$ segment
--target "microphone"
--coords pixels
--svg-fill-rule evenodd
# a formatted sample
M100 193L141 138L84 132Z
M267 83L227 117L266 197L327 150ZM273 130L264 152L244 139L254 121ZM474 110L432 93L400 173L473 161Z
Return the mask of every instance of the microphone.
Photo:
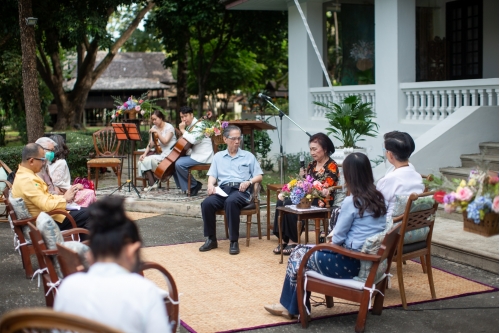
M260 98L268 100L272 100L271 97L268 96L261 93L259 93L258 96Z
M300 165L303 170L305 167L304 156L301 155L299 158L300 162Z

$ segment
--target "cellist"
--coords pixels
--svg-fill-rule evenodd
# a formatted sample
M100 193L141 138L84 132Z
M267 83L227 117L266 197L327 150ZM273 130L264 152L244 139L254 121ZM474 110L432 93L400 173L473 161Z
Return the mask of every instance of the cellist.
M191 189L187 189L188 177L188 168L197 165L202 164L211 163L214 153L211 138L203 137L199 137L202 129L202 122L198 122L193 113L193 109L187 105L180 108L180 114L181 122L179 125L179 129L186 140L192 144L192 148L188 150L186 155L179 158L175 163L175 168L174 179L178 188L180 188L183 192L189 190L191 196L195 196L202 187L202 183L198 181L191 175Z
M139 158L138 168L143 177L147 178L149 186L143 190L147 191L157 188L158 185L155 181L153 173L158 165L168 154L171 148L175 143L177 139L175 133L175 128L170 123L166 122L164 114L160 110L156 110L151 114L151 118L153 125L149 131L151 137L144 153ZM157 152L153 155L148 155L151 149L155 147L157 144L161 149L161 155ZM156 144L153 140L154 137L157 137Z

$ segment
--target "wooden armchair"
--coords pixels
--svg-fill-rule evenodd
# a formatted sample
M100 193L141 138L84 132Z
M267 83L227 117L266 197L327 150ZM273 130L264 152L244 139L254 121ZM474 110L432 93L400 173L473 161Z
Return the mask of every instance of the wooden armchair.
M407 304L404 286L403 273L403 267L404 261L415 258L420 258L423 272L428 275L428 278L432 299L436 298L433 280L431 261L431 243L435 216L438 206L437 202L429 209L422 210L411 212L413 202L420 198L427 197L433 198L434 192L426 192L421 194L414 193L410 195L403 215L398 217L394 218L394 223L401 221L401 228L400 232L402 236L398 244L396 258L399 289L401 296L403 308L407 310ZM425 240L407 244L405 244L405 235L409 232L425 228L430 227Z
M43 308L27 308L23 309L15 309L4 314L0 319L0 333L39 332L62 332L97 333L123 333L123 332L100 323L79 316L55 311L51 309Z
M98 189L98 183L99 169L103 167L106 168L111 167L117 176L118 180L118 186L121 186L121 173L123 161L119 154L119 150L121 143L117 138L115 133L112 127L107 127L93 133L93 139L96 155L95 157L87 162L88 175L88 179L91 180L91 169L94 168L96 173L95 182L95 189Z
M204 170L207 171L210 169L211 163L206 163L208 164L202 164L193 166L188 168L188 173L187 177L188 181L187 188L188 188L187 192L187 196L190 197L191 181L191 171L197 170L198 171ZM212 136L212 145L214 153L214 154L218 152L218 146Z
M7 180L7 176L12 172L10 168L2 161L0 159L0 204L4 207L0 207L0 222L7 222L8 220L8 213L4 198L3 191L6 188L12 188L12 184Z
M241 209L240 215L247 215L247 221L246 246L249 247L250 241L250 235L252 216L255 214L257 218L258 230L258 235L259 239L262 239L261 227L260 214L260 200L259 196L260 188L260 183L254 183L254 189L250 203L246 206ZM218 210L215 215L220 215L224 216L224 222L225 226L226 238L229 238L227 218L224 210Z
M60 279L56 271L55 265L52 260L53 257L57 257L58 253L58 249L48 249L38 228L30 222L27 223L30 229L30 235L39 266L39 270L43 284L46 303L47 307L52 307L56 293L56 289L59 284ZM88 230L81 228L76 228L68 230L62 232L63 237L70 240L72 239L71 235L89 234Z
M307 329L308 323L306 309L304 303L304 292L314 292L326 295L327 308L333 307L333 297L336 297L359 303L360 307L355 327L356 332L364 332L367 314L372 297L375 292L376 296L371 314L381 315L383 307L384 295L388 280L388 276L396 247L400 238L399 229L399 225L392 228L386 235L379 250L376 255L366 254L355 251L349 250L341 246L330 244L321 244L314 247L305 254L299 267L297 278L297 299L302 327ZM306 266L307 262L313 253L321 250L329 250L339 254L360 260L372 261L373 263L367 279L365 283L351 279L339 279L329 278L313 271L306 271ZM377 271L379 266L385 260L387 260L387 267L383 276L376 280Z
M61 269L64 278L74 273L81 272L85 271L85 268L77 252L76 252L61 244L56 244L57 247L58 259Z
M139 274L144 275L144 271L149 270L156 270L160 272L163 276L167 285L168 291L162 289L162 295L164 299L165 303L168 321L172 328L172 332L176 332L178 326L180 322L179 311L179 297L177 287L173 278L171 274L162 266L154 262L143 262L141 266Z
M18 219L13 207L9 200L10 188L5 188L3 192L8 214L12 222L13 230L15 234L15 249L20 252L23 266L25 270L26 278L32 278L34 271L31 262L30 255L35 254L35 250L31 241L27 240L23 232L23 228L27 228L28 221L29 222L35 223L37 217L33 217L25 219ZM54 215L61 214L66 216L71 223L73 228L77 228L76 223L71 215L66 210L54 210L46 213L49 215ZM68 240L72 240L69 237Z

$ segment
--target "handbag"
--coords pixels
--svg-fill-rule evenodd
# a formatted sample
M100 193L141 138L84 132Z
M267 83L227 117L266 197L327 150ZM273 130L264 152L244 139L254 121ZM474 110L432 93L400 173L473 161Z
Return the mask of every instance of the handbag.
M88 179L85 177L77 177L74 181L73 185L80 184L82 184L85 189L90 189L95 191L94 181Z

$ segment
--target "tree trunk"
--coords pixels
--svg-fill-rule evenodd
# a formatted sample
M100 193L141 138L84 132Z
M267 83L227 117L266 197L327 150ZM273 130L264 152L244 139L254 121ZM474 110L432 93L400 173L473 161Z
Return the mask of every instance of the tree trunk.
M22 71L24 99L26 115L26 119L28 142L34 142L44 134L44 124L41 109L38 82L38 75L36 65L36 47L34 27L26 25L25 18L32 17L32 4L31 0L19 0L19 15L20 33L22 52Z
M187 90L188 68L188 54L187 50L188 46L188 40L189 36L187 31L184 39L179 42L178 53L177 76L177 94L176 117L176 125L180 124L180 108L187 105ZM185 30L188 31L188 29Z
M205 85L203 81L199 79L198 80L198 111L197 115L198 119L202 116L203 110L203 106L205 94Z

